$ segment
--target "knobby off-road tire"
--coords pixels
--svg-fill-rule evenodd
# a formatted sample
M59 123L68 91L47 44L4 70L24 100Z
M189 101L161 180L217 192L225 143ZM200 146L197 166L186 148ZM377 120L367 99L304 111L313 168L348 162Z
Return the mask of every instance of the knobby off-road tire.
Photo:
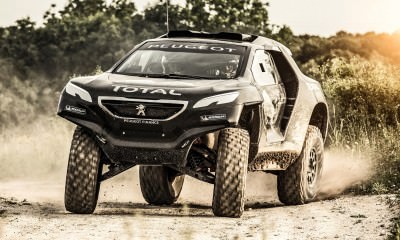
M240 217L244 210L244 201L248 159L249 149L249 135L247 131L239 128L227 128L220 131L218 146L218 155L217 162L212 206L213 212L216 216L231 217Z
M97 144L89 134L85 130L80 127L77 127L74 133L71 146L68 165L66 177L65 194L65 207L67 211L80 214L90 214L95 210L99 193L100 181L100 176L102 167L101 160L101 151Z
M144 198L149 204L160 205L169 205L175 202L178 198L181 192L185 176L180 174L174 170L167 167L161 166L139 166L139 174L141 191Z
M318 193L323 163L323 153L324 149L323 140L320 130L314 126L309 126L307 132L305 142L301 154L296 161L285 170L278 174L278 197L281 202L288 205L297 205L306 203L312 201Z

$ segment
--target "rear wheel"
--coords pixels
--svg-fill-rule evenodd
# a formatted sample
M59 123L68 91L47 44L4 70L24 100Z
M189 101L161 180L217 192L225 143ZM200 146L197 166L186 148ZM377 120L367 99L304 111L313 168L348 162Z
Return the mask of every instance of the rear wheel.
M278 174L278 195L281 202L288 205L296 205L305 203L313 200L318 193L323 161L323 150L324 152L323 139L320 130L314 126L309 126L307 132L305 142L301 154L297 160L284 171L283 171Z
M249 148L249 135L247 131L239 128L228 128L220 131L219 138L217 163L215 175L215 179L213 199L212 207L213 211L216 216L233 217L240 217L244 210L244 200L247 171Z
M140 166L139 171L140 185L143 197L149 204L162 205L169 205L175 202L178 198L181 192L184 180L184 175L182 175L176 171L167 167L161 166Z
M80 127L77 127L74 133L71 146L67 171L65 189L65 209L73 213L86 214L93 213L96 207L99 193L100 181L100 176L102 167L101 160L101 151L97 144L89 134Z

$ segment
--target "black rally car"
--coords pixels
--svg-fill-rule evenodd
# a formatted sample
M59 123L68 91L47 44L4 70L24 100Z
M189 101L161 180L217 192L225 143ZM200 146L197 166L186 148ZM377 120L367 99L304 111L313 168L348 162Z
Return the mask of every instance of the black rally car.
M259 36L230 33L210 33L187 31L174 31L155 39L147 40L137 46L105 73L95 76L74 78L70 80L62 92L58 108L58 115L78 125L73 136L70 153L65 188L65 205L67 210L74 213L92 213L96 206L101 182L139 164L140 185L144 199L151 204L173 204L179 196L186 175L214 184L212 207L214 214L219 216L240 217L243 212L247 171L262 171L278 175L279 200L286 204L303 204L313 199L317 193L323 159L323 148L328 119L327 104L319 83L303 75L293 60L289 49L276 41Z

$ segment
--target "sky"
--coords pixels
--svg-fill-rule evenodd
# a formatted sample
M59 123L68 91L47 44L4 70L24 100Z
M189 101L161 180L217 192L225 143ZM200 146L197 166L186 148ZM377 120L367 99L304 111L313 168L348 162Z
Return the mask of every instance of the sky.
M341 30L354 33L363 33L371 31L392 33L400 30L400 0L269 0L270 5L269 10L269 15L270 23L280 26L284 24L290 27L295 34L312 34L324 36L330 36ZM36 22L41 23L43 14L49 7L54 2L59 10L66 4L67 0L0 0L0 26L8 26L14 23L18 19L29 16ZM160 0L133 0L139 9L143 9L149 4L157 2ZM184 3L184 0L172 0L172 3Z

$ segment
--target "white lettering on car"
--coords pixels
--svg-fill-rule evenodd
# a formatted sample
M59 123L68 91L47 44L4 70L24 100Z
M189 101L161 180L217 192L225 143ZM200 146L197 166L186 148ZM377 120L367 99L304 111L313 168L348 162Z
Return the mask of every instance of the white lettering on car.
M163 89L158 89L151 91L150 94L153 94L158 93L166 95L168 93Z
M136 92L140 89L133 87L126 87L122 90L125 92L131 93Z
M192 45L185 45L185 48L190 49L196 49L199 47Z
M119 85L112 85L113 87L113 91L116 92L120 92L131 93L138 92L144 94L158 94L180 96L183 94L175 91L177 90L172 89L168 90L164 89L157 89L141 88L129 86Z
M183 94L179 93L175 93L175 90L170 90L169 93L171 95L181 96Z
M161 46L157 44L155 45L150 45L146 48L157 48Z
M170 44L172 45L166 44L152 44L145 47L148 49L155 49L153 48L162 49L169 49L167 48L175 49L186 48L184 49L203 50L207 51L206 50L218 52L229 52L229 53L237 51L238 49L228 47L214 46L201 45L191 44Z
M159 121L155 120L150 120L134 119L124 119L124 122L127 123L143 124L147 124L158 125L159 123Z
M117 91L119 90L121 86L117 85L113 85L114 87L113 91L115 92L119 92Z
M220 47L212 47L209 49L216 51L224 51L224 48Z
M83 115L86 115L86 109L81 108L74 106L66 105L65 108L65 110L71 112Z
M237 50L238 49L228 48L224 48L226 49L230 52Z
M149 89L145 88L142 88L142 93L147 93Z

